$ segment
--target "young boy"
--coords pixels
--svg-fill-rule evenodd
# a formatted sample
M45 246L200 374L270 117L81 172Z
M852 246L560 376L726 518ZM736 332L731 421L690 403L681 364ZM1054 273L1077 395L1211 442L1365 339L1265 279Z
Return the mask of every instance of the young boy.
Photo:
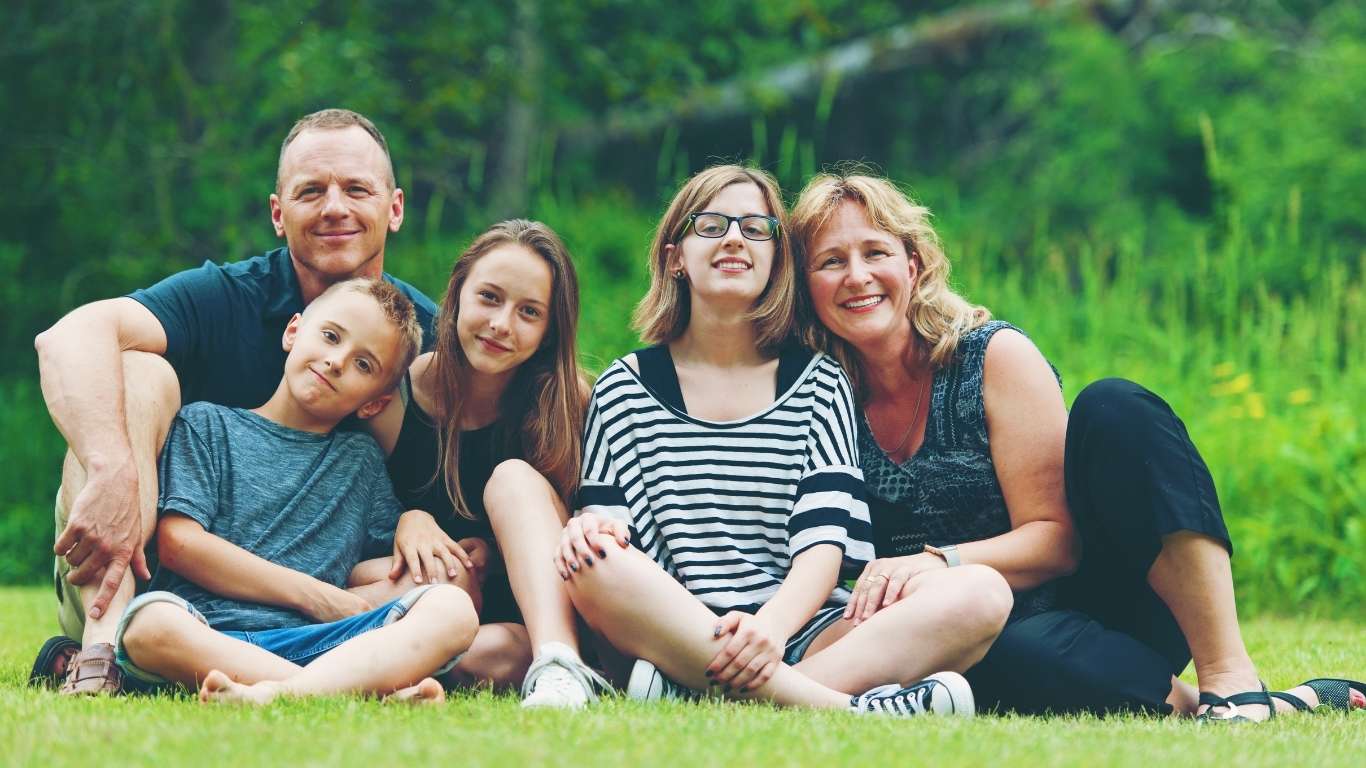
M117 659L126 674L151 683L171 681L198 686L201 700L241 700L264 703L278 696L357 692L433 701L442 699L442 689L430 676L449 668L471 643L479 622L467 593L450 584L427 584L377 608L344 588L350 570L363 559L389 550L401 509L392 492L380 448L369 435L333 429L350 414L367 419L381 411L419 349L421 335L411 303L386 282L358 278L332 286L289 322L282 340L288 355L282 380L268 403L249 411L199 402L184 407L176 417L162 454L158 536L160 568L150 591L132 601L123 615L116 636Z

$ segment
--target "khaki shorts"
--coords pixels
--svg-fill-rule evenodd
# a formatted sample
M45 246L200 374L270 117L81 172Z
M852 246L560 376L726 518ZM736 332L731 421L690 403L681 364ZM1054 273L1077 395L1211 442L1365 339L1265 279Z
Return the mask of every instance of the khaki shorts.
M65 577L73 569L63 556L56 556L54 563L54 582L58 605L58 623L64 635L79 642L82 640L85 621L85 612L79 588L71 584ZM67 515L61 503L60 488L54 502L54 512L55 530L53 539L54 543L65 528Z

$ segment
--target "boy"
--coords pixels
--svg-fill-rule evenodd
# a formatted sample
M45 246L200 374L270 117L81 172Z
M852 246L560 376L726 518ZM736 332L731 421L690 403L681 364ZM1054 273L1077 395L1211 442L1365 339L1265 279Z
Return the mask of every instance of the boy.
M479 622L467 593L446 583L421 586L378 608L343 588L350 570L364 557L380 554L391 544L401 509L391 490L381 450L370 436L333 429L350 413L366 419L380 412L420 347L421 335L411 302L383 280L355 279L332 286L290 321L282 337L287 356L283 377L270 401L250 412L201 402L184 407L175 419L162 456L158 549L161 567L150 591L132 601L116 630L117 659L125 673L152 684L169 681L198 686L201 700L239 700L264 703L278 696L359 692L436 702L444 695L431 676L449 667L471 642Z

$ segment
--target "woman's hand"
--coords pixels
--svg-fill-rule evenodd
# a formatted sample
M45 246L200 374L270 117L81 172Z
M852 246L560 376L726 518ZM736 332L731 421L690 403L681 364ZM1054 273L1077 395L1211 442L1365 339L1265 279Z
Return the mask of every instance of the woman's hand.
M571 518L562 531L561 542L554 557L554 564L562 579L567 580L583 566L593 566L593 556L606 559L608 552L596 545L597 534L611 535L622 549L629 548L630 533L627 524L617 519L600 517L590 512ZM590 545L590 537L595 542Z
M909 580L919 573L949 567L943 559L934 554L922 553L901 557L876 559L868 563L855 585L853 593L842 618L852 620L857 624L868 619L877 611L892 604L902 597L902 592Z
M412 573L413 580L418 583L434 583L445 582L458 576L462 567L473 572L475 563L463 547L444 532L429 513L421 510L411 510L401 515L395 534L392 562L389 579L396 580L402 576L405 568Z
M714 637L720 638L729 635L730 639L707 666L705 673L714 683L722 686L724 691L749 691L759 688L771 678L781 660L785 642L762 616L737 611L732 611L719 618L714 628Z

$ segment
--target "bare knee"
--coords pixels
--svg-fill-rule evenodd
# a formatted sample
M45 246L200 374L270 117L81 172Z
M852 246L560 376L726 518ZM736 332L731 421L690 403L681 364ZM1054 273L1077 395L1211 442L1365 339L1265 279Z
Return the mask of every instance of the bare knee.
M168 602L152 602L139 609L130 620L122 636L122 644L128 656L136 662L150 655L156 655L163 650L183 646L185 619L193 620L182 607Z
M421 617L432 624L431 636L433 640L447 644L446 649L452 658L466 650L472 643L478 628L478 616L472 601L465 591L449 584L438 584L423 592L411 609L409 615L415 617Z
M547 492L553 497L555 492L545 477L527 462L519 459L509 459L498 464L493 470L485 486L483 497L485 509L491 514L506 510L514 510L535 499L539 492Z
M956 569L963 572L957 574L963 591L964 622L973 631L988 641L993 640L1003 628L1013 607L1013 593L1007 581L998 571L985 565L969 564Z

